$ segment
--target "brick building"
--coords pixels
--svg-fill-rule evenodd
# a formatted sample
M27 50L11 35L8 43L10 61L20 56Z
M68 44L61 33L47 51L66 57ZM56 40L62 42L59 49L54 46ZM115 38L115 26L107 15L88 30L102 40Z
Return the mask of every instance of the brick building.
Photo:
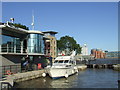
M105 52L100 49L92 49L91 52L91 56L94 56L95 58L96 59L105 58L106 56Z
M49 39L45 41L45 54L52 57L54 61L55 57L56 59L57 53L57 41L55 35L56 34L59 32L49 31L45 31L43 32L46 38L47 38Z

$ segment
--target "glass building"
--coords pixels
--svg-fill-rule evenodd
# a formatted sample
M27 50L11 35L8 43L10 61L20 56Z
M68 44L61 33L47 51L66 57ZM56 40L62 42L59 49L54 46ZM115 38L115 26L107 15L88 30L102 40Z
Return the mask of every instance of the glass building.
M21 37L15 37L11 35L12 36L6 35L0 35L1 39L2 37L1 48L1 52L4 53L29 53L27 54L32 53L44 54L44 41L43 37L44 33L43 35L40 31L35 32L37 31L26 31L29 32L25 35L27 36L23 38L22 34Z
M43 35L41 34L29 34L28 37L28 42L27 46L28 50L28 53L39 53L44 54L44 44Z
M113 51L109 52L106 52L106 58L119 58L120 56L120 51Z
M2 41L1 48L1 52L14 53L20 53L21 51L21 43L19 42L21 42L20 39L21 38L13 37L9 36L1 35Z
M45 41L48 39L43 32L39 31L29 30L30 31L21 28L17 28L13 26L11 26L7 23L3 23L2 25L0 22L0 47L1 63L2 61L1 67L8 67L6 68L2 68L5 75L6 70L9 70L14 73L20 72L25 69L24 68L23 63L25 63L28 57L29 64L29 68L27 69L32 70L37 70L38 68L37 69L38 64L42 63L40 64L42 65L40 66L45 67L46 63L45 62L46 59L45 55L46 57L44 50L45 52ZM52 48L51 50L53 50Z

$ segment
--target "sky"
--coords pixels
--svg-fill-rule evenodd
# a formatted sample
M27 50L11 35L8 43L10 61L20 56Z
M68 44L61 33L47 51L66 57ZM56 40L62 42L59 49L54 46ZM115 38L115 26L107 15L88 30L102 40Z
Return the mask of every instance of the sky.
M77 42L81 46L86 43L88 47L90 54L90 50L94 48L98 48L104 50L113 51L117 51L118 49L118 3L116 2L3 2L2 5L2 22L6 22L10 20L10 18L15 18L15 23L20 23L27 26L30 29L32 29L31 22L32 24L32 12L34 11L35 26L35 30L46 31L56 31L59 33L55 35L57 39L60 39L60 37L67 35L74 38Z

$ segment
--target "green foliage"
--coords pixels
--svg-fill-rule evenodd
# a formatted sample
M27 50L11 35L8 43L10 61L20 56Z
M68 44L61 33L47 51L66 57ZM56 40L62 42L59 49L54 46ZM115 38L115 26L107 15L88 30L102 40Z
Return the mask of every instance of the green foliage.
M60 51L66 50L73 51L71 50L76 50L76 52L80 54L81 52L81 48L79 44L77 44L76 39L75 41L73 37L65 36L64 36L59 39L61 40L57 40L57 46Z
M14 24L13 25L13 26L21 28L27 30L28 30L30 29L26 26L19 23L18 24L16 23Z

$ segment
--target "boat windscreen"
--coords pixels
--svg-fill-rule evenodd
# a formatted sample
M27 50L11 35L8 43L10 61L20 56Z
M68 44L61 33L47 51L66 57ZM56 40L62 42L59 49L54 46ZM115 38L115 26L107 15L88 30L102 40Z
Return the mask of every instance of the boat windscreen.
M65 60L64 63L68 63L69 61L70 60Z
M58 60L55 60L54 63L58 63Z
M63 60L60 60L59 63L63 63Z

